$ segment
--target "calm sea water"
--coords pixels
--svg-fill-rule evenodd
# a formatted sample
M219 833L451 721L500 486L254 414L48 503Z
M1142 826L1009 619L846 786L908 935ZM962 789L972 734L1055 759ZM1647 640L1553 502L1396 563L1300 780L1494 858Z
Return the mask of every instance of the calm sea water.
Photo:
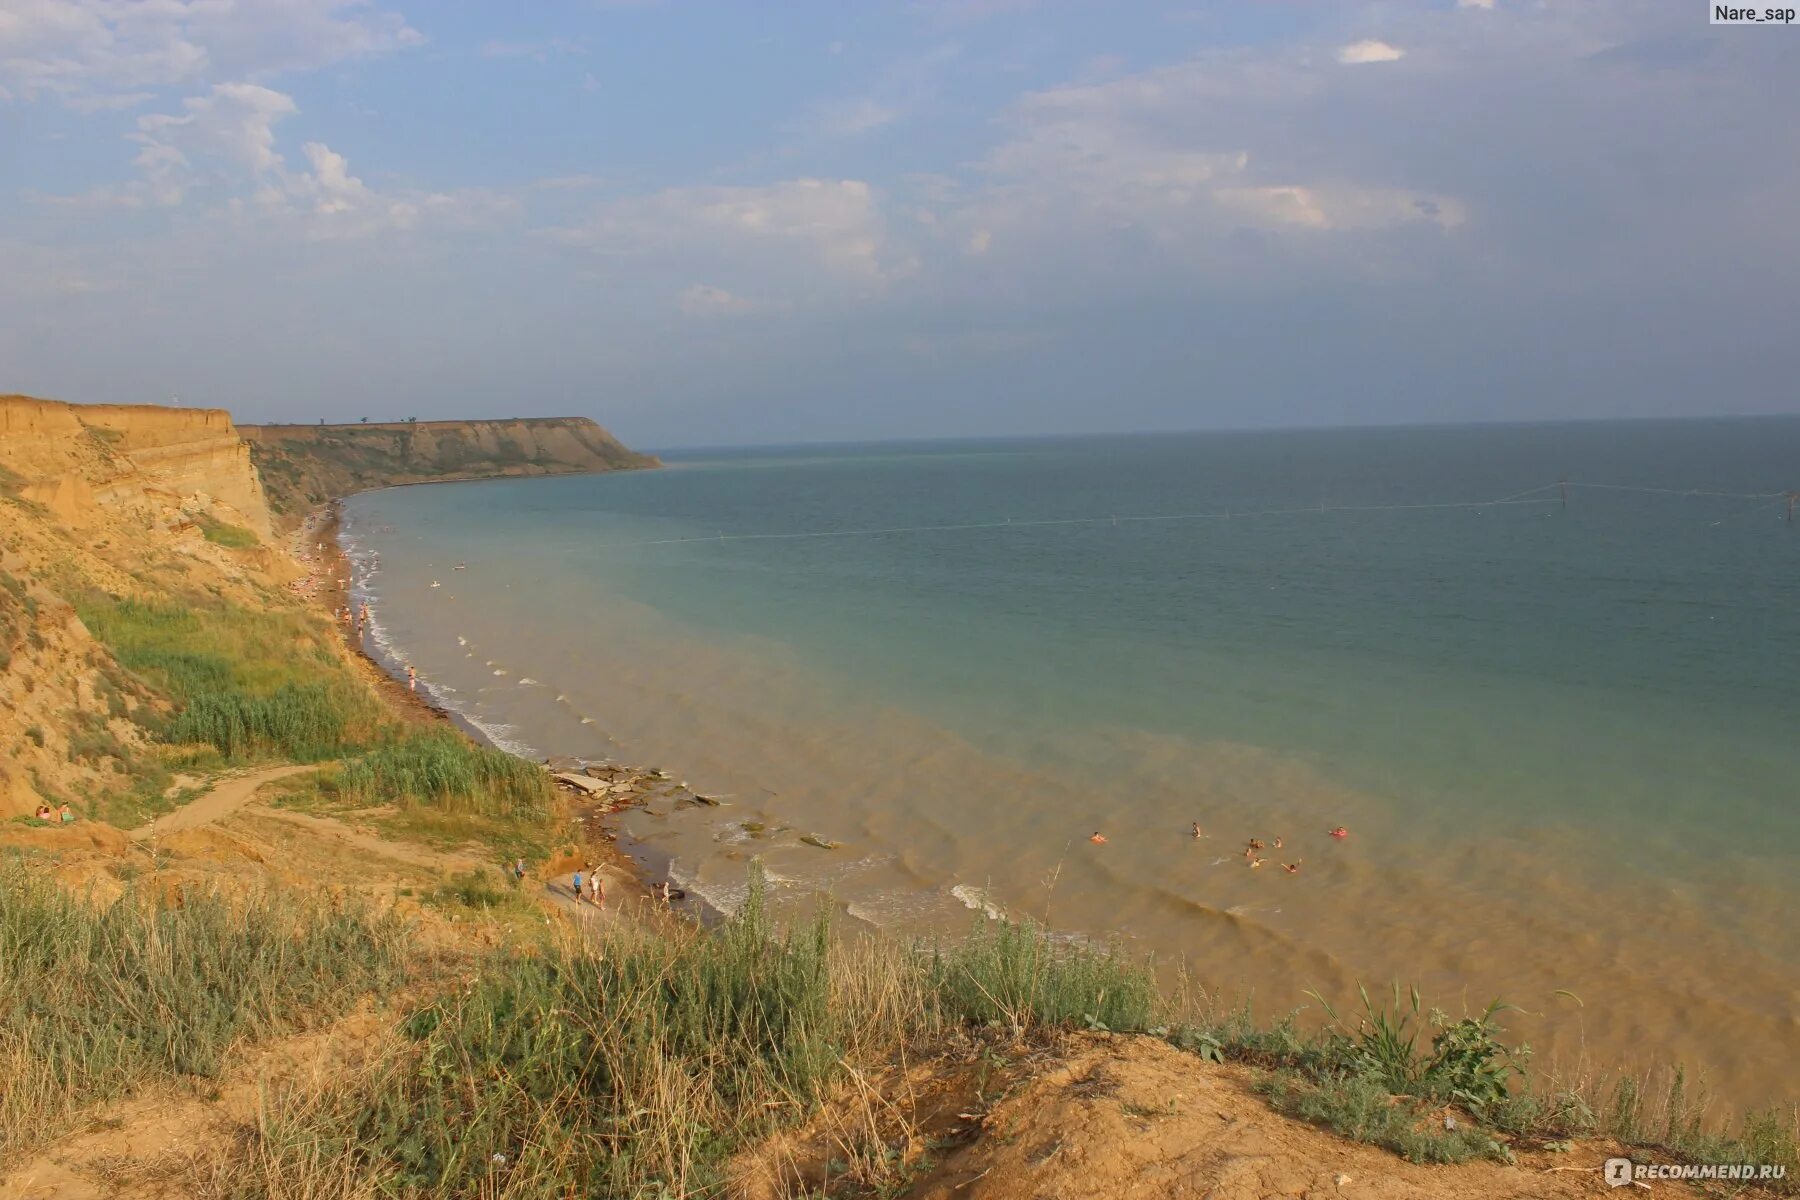
M1800 534L1773 493L1800 485L1800 419L1114 437L764 450L675 457L659 472L396 489L350 500L346 527L386 643L445 701L520 751L651 760L730 801L723 809L658 807L627 822L646 858L722 908L734 903L753 853L797 896L826 885L853 920L934 933L965 927L971 907L1045 918L1074 936L1121 937L1275 1012L1361 980L1419 980L1449 1008L1502 993L1528 1010L1522 1031L1563 1058L1657 1055L1707 1064L1716 1086L1747 1103L1787 1095L1800 1054L1800 922ZM1250 836L1271 844L1257 870L1241 857Z

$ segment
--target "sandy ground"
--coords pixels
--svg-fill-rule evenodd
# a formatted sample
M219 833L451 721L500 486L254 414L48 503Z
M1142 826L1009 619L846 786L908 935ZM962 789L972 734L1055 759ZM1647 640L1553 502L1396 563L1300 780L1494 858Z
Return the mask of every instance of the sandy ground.
M270 768L223 780L208 791L180 808L165 814L131 831L128 836L134 841L141 841L212 823L244 807L264 784L317 769L316 765L290 765Z
M1565 1153L1520 1152L1515 1166L1480 1161L1452 1167L1417 1166L1381 1149L1350 1142L1274 1112L1253 1092L1248 1068L1208 1064L1152 1038L1084 1035L979 1117L977 1134L905 1193L917 1200L1062 1200L1188 1197L1194 1200L1261 1200L1272 1197L1348 1200L1489 1200L1501 1197L1584 1197L1622 1194L1604 1183L1600 1173L1605 1159L1622 1151L1607 1142L1579 1143ZM1657 1185L1656 1195L1693 1198L1701 1193L1674 1183Z

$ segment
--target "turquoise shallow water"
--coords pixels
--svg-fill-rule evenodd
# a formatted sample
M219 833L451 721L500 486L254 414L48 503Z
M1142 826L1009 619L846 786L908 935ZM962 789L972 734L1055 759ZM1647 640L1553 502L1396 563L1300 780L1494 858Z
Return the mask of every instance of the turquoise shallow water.
M1800 974L1792 916L1799 862L1800 535L1773 494L1800 483L1800 419L1189 435L819 448L676 455L662 472L401 489L354 498L346 522L378 609L383 637L449 702L523 749L654 758L734 798L735 810L649 814L632 830L700 891L725 896L752 850L798 886L826 881L858 916L940 926L971 903L1039 912L1088 934L1121 933L1167 953L1242 958L1237 974L1265 988L1403 972L1453 986L1520 977L1494 964L1530 954L1545 993L1592 972L1657 1000L1582 1022L1580 1043L1656 1038L1712 1050L1688 1027L1699 1014L1800 1053L1789 1004ZM1240 868L1241 838L1286 831L1303 871L1276 881ZM742 833L745 819L845 841L835 858ZM1634 941L1692 948L1688 966L1638 968ZM1750 1094L1780 1089L1761 1065L1724 1063L1720 1072ZM1199 848L1177 837L1193 819L1219 831ZM1107 828L1109 860L1083 853L1094 825ZM1351 842L1321 838L1336 823L1353 825Z

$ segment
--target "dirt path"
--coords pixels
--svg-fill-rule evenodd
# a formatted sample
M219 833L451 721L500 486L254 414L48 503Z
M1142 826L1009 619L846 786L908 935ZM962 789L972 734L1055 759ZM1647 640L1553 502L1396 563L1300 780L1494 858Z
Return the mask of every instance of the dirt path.
M316 770L317 765L288 765L260 770L221 781L213 789L182 807L159 817L127 834L133 841L142 841L154 835L162 835L209 824L243 807L263 785L298 774Z
M488 865L485 854L439 851L411 842L385 838L358 830L337 818L257 805L250 811L253 817L281 822L302 829L319 838L372 855L431 871L449 873L481 869Z

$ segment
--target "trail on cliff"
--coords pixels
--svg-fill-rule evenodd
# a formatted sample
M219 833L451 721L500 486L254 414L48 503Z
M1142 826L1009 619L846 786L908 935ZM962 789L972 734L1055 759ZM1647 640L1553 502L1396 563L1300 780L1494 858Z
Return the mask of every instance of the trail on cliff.
M223 780L198 798L131 831L128 836L135 842L209 824L231 814L250 802L261 787L268 783L319 769L316 764L273 767Z

